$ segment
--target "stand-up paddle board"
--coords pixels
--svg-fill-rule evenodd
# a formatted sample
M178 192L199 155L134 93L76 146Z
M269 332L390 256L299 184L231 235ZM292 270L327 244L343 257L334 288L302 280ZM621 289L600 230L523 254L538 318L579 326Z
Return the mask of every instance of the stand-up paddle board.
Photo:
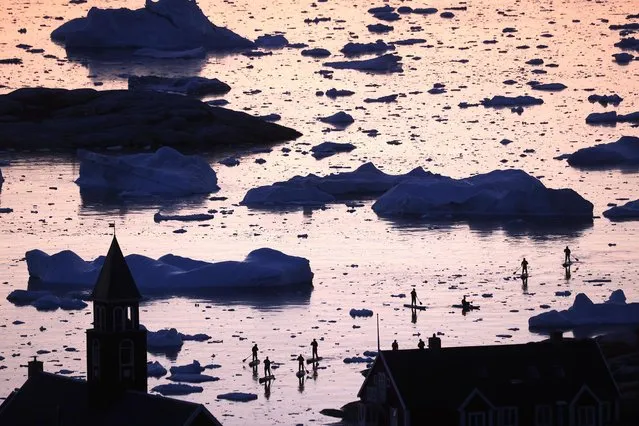
M260 364L260 360L259 359L257 360L252 361L248 364L250 367L254 367Z
M423 310L427 309L427 307L422 305L416 305L404 304L403 306L407 308L415 309L419 310Z
M565 262L563 263L562 264L562 268L563 266L565 268L570 266L574 263L572 262Z
M259 383L262 384L268 381L275 379L275 377L274 375L270 375L258 379Z
M529 274L525 273L527 274L521 274L520 277L521 279L525 279L529 278Z
M306 360L306 363L309 364L318 362L324 358L322 357L319 357L315 358L310 358Z
M455 304L451 307L466 310L479 310L481 306L477 305L469 305L468 307L464 308L464 306L460 304Z
M302 370L298 371L297 370L296 375L299 379L300 378L304 377L306 373L305 371L300 371Z

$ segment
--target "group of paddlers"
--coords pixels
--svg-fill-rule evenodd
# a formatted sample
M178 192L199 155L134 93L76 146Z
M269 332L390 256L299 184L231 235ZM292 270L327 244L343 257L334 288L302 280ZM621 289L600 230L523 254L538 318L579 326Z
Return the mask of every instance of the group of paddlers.
M263 362L264 370L264 376L268 377L272 376L271 368L272 362L267 355ZM252 348L252 361L251 361L253 368L257 368L257 363L259 362L258 355L259 350L257 344L254 344ZM318 360L318 344L316 340L317 339L313 339L310 345L312 349L312 355L311 359ZM297 358L299 371L305 371L304 364L305 359L301 353Z

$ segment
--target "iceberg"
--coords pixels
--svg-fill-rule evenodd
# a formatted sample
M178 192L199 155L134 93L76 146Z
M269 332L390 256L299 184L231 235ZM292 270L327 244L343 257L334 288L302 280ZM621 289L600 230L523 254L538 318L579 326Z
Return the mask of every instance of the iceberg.
M211 79L203 77L180 77L176 78L153 76L130 76L128 79L128 86L129 90L149 90L162 92L175 93L193 96L220 95L228 93L231 89L229 85L215 78Z
M180 294L205 290L264 289L312 286L313 274L308 260L301 257L290 256L270 248L255 249L248 254L244 261L226 261L211 263L170 254L156 260L148 257L136 254L128 254L125 258L138 287L142 294L147 295L157 294L164 295ZM60 288L90 289L94 286L104 262L104 255L92 261L85 261L72 251L64 251L51 255L39 250L31 250L26 253L26 261L30 277L37 279L44 289L53 290Z
M11 292L7 297L8 301L18 306L30 305L41 311L53 311L58 309L69 310L81 310L88 306L85 302L77 298L73 297L70 294L64 297L57 296L47 291L41 291L19 290L19 289Z
M156 331L147 331L147 347L151 350L178 350L182 347L183 343L182 337L174 327L170 329L164 329Z
M323 122L338 126L346 126L354 122L353 116L345 112L341 111L339 112L327 117L320 117L319 120Z
M322 65L338 69L351 69L363 71L369 71L387 73L402 72L401 56L393 54L388 54L374 58L365 60L342 61L336 62L327 62Z
M320 159L329 157L338 153L345 152L349 152L356 148L355 145L348 143L324 142L311 148L313 158Z
M255 43L223 27L219 27L211 23L194 0L146 0L144 8L133 10L124 8L116 9L101 9L93 6L85 17L73 19L63 24L51 33L52 39L63 44L68 49L136 49L149 48L164 51L182 51L190 49L203 48L207 50L226 50L252 48Z
M485 107L497 107L495 108L507 107L526 106L543 104L543 100L541 99L530 96L518 96L514 97L502 96L495 96L491 98L486 98L480 102Z
M583 326L618 325L635 324L639 324L639 303L626 303L626 298L623 290L619 289L612 292L608 300L602 303L597 304L592 302L584 293L579 293L575 298L573 305L566 310L561 311L553 310L536 315L529 318L528 322L531 329L570 329Z
M261 48L276 49L285 47L290 43L283 35L279 34L274 35L266 34L257 37L255 41L255 45Z
M421 168L417 168L404 175L390 175L381 171L372 163L365 163L353 171L333 174L323 177L312 174L305 176L295 176L287 181L276 183L272 185L258 187L249 190L240 204L255 207L280 206L318 205L333 202L337 199L358 198L381 194L402 181L418 177L439 176L425 171Z
M173 383L155 386L151 390L151 392L156 392L166 396L167 395L185 395L193 393L199 393L203 392L203 388L199 386L193 386L185 384Z
M246 402L254 400L258 398L256 394L250 393L234 392L230 392L232 393L218 394L216 399L220 399L233 401Z
M622 206L615 206L603 212L603 216L609 219L614 220L635 219L639 219L639 200L633 200L635 201L630 201Z
M148 153L114 156L95 153L83 150L78 150L78 156L80 160L80 175L76 182L82 191L100 191L116 193L121 196L147 196L151 195L168 196L183 196L195 194L205 194L218 190L216 174L205 159L199 156L187 156L170 147L162 147L153 154Z
M589 114L586 118L586 123L595 125L596 124L608 124L613 125L619 122L639 122L639 111L637 112L626 114L619 114L615 111L608 111L610 112L598 113L593 113Z
M488 220L510 218L534 218L573 219L592 220L593 205L571 189L548 189L537 179L520 170L512 170L498 170L462 179L457 179L429 176L425 178L408 180L399 184L385 193L373 204L372 208L378 216L391 218L412 217L441 220Z
M167 370L157 361L152 361L154 362L149 361L148 363L147 361L147 376L149 377L153 377L158 378L163 376L167 374Z
M167 378L168 380L178 382L197 383L201 383L206 382L215 381L219 380L219 377L196 373L180 373L176 374L173 374Z
M567 157L568 164L575 167L587 168L629 166L635 166L639 165L639 137L629 136L622 136L621 138L613 142L598 144L594 146L580 149Z
M351 56L369 54L376 54L383 53L390 50L395 50L395 47L393 45L387 44L382 40L378 40L373 43L357 43L349 42L340 50L343 54L347 56Z
M184 374L198 374L205 370L198 361L195 360L191 363L186 365L180 366L174 366L170 368L171 375Z

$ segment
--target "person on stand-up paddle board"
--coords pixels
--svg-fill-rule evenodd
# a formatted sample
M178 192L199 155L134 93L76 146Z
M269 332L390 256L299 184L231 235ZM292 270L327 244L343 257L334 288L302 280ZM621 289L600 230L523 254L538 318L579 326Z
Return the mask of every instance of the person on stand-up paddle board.
M258 352L258 348L257 344L254 344L253 348L252 346L252 362L254 362L258 360L258 356L257 358Z
M312 353L312 358L317 360L318 356L317 352L318 344L316 340L316 339L313 339L312 343L311 341Z
M411 304L412 306L416 306L417 304L417 294L415 289L414 287L411 291Z
M524 257L521 263L522 273L522 275L528 275L528 262Z
M470 301L469 303L466 299L466 295L464 295L462 301L461 300L462 309L467 310L469 310L470 306Z
M392 349L393 351L397 351L399 348L399 346L397 340L394 340L392 344Z
M297 358L298 362L298 371L301 372L305 372L304 362L304 358L301 353Z
M571 251L567 245L565 249L564 248L565 258L564 263L566 264L570 264L571 262L570 255L571 257Z
M264 361L264 376L267 377L271 376L272 375L271 370L271 362L267 356Z

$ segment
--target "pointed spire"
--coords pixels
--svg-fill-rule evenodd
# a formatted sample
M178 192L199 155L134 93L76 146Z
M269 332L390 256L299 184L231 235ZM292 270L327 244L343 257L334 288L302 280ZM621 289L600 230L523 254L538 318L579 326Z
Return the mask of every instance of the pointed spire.
M96 284L92 293L92 298L94 301L107 302L117 302L138 301L142 298L119 246L116 236L114 234L112 242Z

